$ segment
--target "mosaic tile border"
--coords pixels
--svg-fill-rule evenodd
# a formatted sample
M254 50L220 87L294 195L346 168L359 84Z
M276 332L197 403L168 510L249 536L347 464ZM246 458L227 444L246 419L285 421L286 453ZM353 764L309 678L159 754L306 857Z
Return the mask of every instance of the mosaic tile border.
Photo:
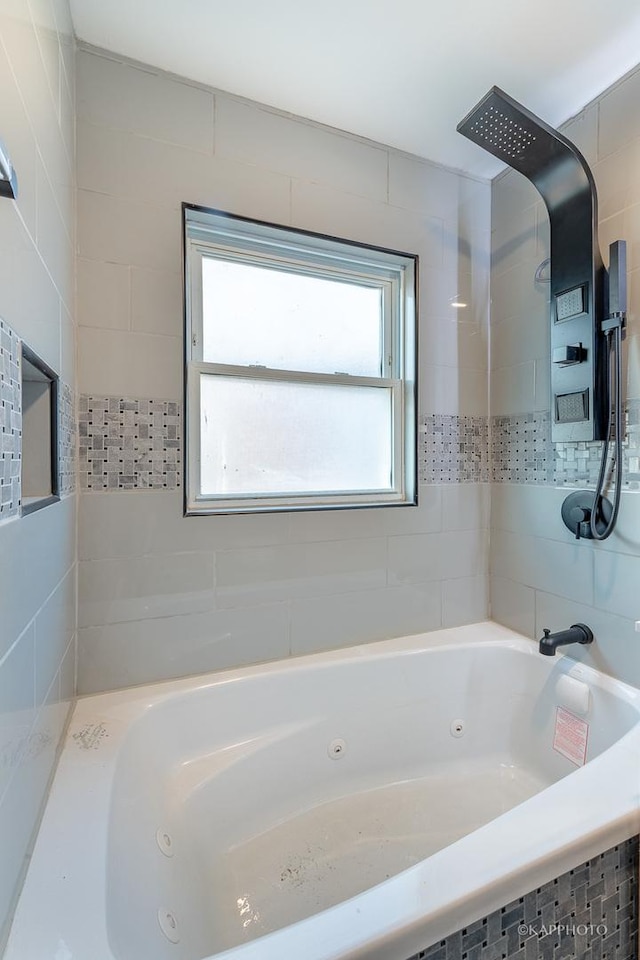
M550 416L548 412L512 416L495 416L491 418L491 478L493 482L553 483L553 447L550 436Z
M181 486L181 404L173 401L101 396L82 395L79 400L78 421L80 487L86 491L136 489L175 489ZM488 419L484 417L466 417L451 415L425 415L420 418L418 447L419 483L447 483L487 481L490 475L488 449Z
M638 925L638 838L635 837L607 851L455 933L413 956L410 960L636 960Z
M85 490L175 489L181 486L181 405L176 401L81 395L79 399L78 418L78 445L80 486Z
M542 483L572 487L595 487L599 471L602 446L600 442L583 442L552 443L550 437L550 414L545 412L508 416L494 416L491 421L491 473L493 482ZM625 440L623 450L623 490L640 490L640 400L629 400L626 406Z
M77 436L74 392L68 384L60 381L58 419L58 461L60 496L67 496L75 492L76 486Z
M418 478L420 484L439 484L494 481L499 482L545 484L573 487L594 487L598 472L601 444L580 442L552 444L550 436L550 414L545 411L511 416L478 417L438 414L421 415L418 429ZM83 490L174 489L181 487L181 404L174 401L84 395L80 397L78 415L80 484ZM623 483L626 490L640 490L640 401L631 401L627 404ZM70 414L63 435L61 463L71 465ZM72 492L75 487L74 470L63 466L61 474L65 476L64 492ZM67 398L63 405L67 411L72 409L72 402Z
M16 335L4 321L0 320L0 522L19 515L20 505L21 465L21 412L20 341Z
M181 405L174 401L82 395L79 400L78 424L79 436L79 466L80 484L83 490L175 489L181 486ZM418 454L420 483L443 483L488 481L490 474L488 448L488 419L484 417L466 417L451 415L422 415L419 425Z
M489 456L488 417L482 416L464 416L432 414L420 416L418 432L418 473L419 483L437 483L485 482L489 480L490 473Z

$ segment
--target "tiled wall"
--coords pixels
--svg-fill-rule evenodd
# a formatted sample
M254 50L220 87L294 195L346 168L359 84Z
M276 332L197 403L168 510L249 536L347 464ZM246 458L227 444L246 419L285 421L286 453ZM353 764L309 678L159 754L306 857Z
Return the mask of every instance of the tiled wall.
M79 403L79 471L82 488L86 490L162 489L175 490L181 486L181 404L175 401L126 399L122 398L81 396Z
M86 490L159 489L178 489L182 482L182 403L169 401L108 397L83 396L79 399L79 471L82 488ZM420 484L468 482L485 482L489 480L488 418L434 414L421 416L418 431L418 478Z
M70 392L74 390L73 255L74 56L67 0L17 0L0 6L0 134L17 169L19 192L17 202L0 198L0 319L30 346L64 379L63 404L67 428L66 456L63 461L63 484L66 493L74 486L70 466L75 441ZM16 517L16 495L12 490L9 517L0 517L0 953L33 833L46 792L74 684L75 593L75 498L68 496L58 503L22 519ZM7 330L0 331L2 431L7 431L7 404L12 405L6 382ZM5 489L7 447L4 443L0 477ZM17 470L15 448L12 444L9 477ZM10 362L9 382L16 374Z
M85 49L78 57L78 297L81 454L79 687L84 692L333 647L481 619L487 613L487 343L489 186L374 144ZM420 256L420 346L421 482L419 507L322 513L183 518L176 437L182 386L181 201L416 253ZM428 451L438 449L439 470L426 464ZM466 310L452 308L454 299L470 304Z
M638 839L634 838L611 849L462 929L414 956L410 960L597 960L635 960L637 955L638 917Z
M543 203L531 184L512 170L494 181L492 192L491 409L493 477L491 554L493 618L535 637L545 628L558 629L580 620L592 626L597 638L593 647L571 653L633 683L640 684L640 637L633 628L640 615L637 586L640 581L640 441L638 424L640 405L640 266L638 240L640 228L640 190L636 159L640 141L640 74L637 70L604 94L562 129L584 154L593 171L599 196L599 240L606 261L609 242L619 238L628 240L629 334L624 353L627 410L622 503L617 532L605 543L576 542L560 520L560 509L569 487L593 486L601 444L550 444L549 431L548 285L535 281L535 270L548 253L548 220Z
M62 497L70 495L76 491L76 480L78 472L78 435L76 413L76 399L75 392L69 384L62 382L60 386L58 418L58 457L60 493Z
M548 483L560 486L595 489L601 461L602 444L598 442L573 442L551 443L550 415L548 411L508 416L494 416L491 421L491 474L493 482ZM640 400L628 400L625 406L622 485L625 490L640 490Z
M488 438L488 418L484 416L459 416L432 414L419 417L418 454L419 483L486 482L490 479L490 469Z

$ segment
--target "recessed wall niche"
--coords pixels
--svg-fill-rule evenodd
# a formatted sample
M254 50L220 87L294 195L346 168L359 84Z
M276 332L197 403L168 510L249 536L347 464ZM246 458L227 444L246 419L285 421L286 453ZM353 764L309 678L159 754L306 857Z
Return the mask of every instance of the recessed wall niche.
M55 372L29 348L23 342L21 362L22 422L22 514L26 515L59 500L58 435L59 378Z

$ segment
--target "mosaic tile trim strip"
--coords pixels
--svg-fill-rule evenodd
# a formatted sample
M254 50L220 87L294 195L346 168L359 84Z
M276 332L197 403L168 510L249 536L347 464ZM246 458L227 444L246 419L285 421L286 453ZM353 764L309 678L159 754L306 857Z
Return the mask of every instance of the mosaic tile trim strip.
M492 480L496 482L553 483L553 448L550 437L550 416L548 412L527 414L518 416L493 416L491 423L491 450Z
M556 444L554 454L554 478L557 485L595 487L599 473L602 444L597 442L591 443L584 442L568 444ZM640 490L640 400L627 401L625 432L625 439L623 445L623 490Z
M19 369L20 351L20 342L15 334L4 321L0 320L0 522L18 516L20 508L21 458L21 382Z
M638 923L638 838L633 838L553 880L415 955L410 960L636 960Z
M58 426L58 461L60 496L66 496L75 492L76 486L76 443L77 437L75 413L75 399L73 391L69 385L61 381L59 393Z
M147 400L111 397L97 397L82 395L79 400L78 420L79 442L79 472L81 488L88 490L161 489L175 489L181 485L181 412L179 403L165 400Z
M550 437L550 415L547 411L522 415L493 417L491 424L491 448L492 480L496 482L549 483L557 486L580 487L595 487L599 470L602 446L601 442L588 442L552 443ZM625 439L623 449L623 488L627 490L640 490L640 400L629 400L626 409Z
M481 416L476 417L434 414L419 417L418 440L418 474L420 483L440 483L483 482L489 480L488 418Z
M420 416L418 432L418 471L420 483L500 482L549 484L572 487L595 487L602 444L581 442L553 444L550 438L550 416L547 411L526 414L492 417L490 432L488 418L437 414ZM175 489L181 485L181 404L172 401L82 396L79 402L79 468L82 488L88 490L148 489L158 488ZM624 448L624 489L640 491L640 401L630 401L627 408L626 438ZM75 490L68 428L61 446L61 476L65 478L63 493ZM72 411L72 399L63 401L63 408Z

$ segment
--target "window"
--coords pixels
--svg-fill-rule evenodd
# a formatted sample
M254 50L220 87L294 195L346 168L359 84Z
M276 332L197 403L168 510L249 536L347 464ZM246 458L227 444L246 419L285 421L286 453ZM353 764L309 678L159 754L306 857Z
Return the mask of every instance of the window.
M184 204L186 336L186 514L329 508L415 503L415 294L417 257L250 220Z

